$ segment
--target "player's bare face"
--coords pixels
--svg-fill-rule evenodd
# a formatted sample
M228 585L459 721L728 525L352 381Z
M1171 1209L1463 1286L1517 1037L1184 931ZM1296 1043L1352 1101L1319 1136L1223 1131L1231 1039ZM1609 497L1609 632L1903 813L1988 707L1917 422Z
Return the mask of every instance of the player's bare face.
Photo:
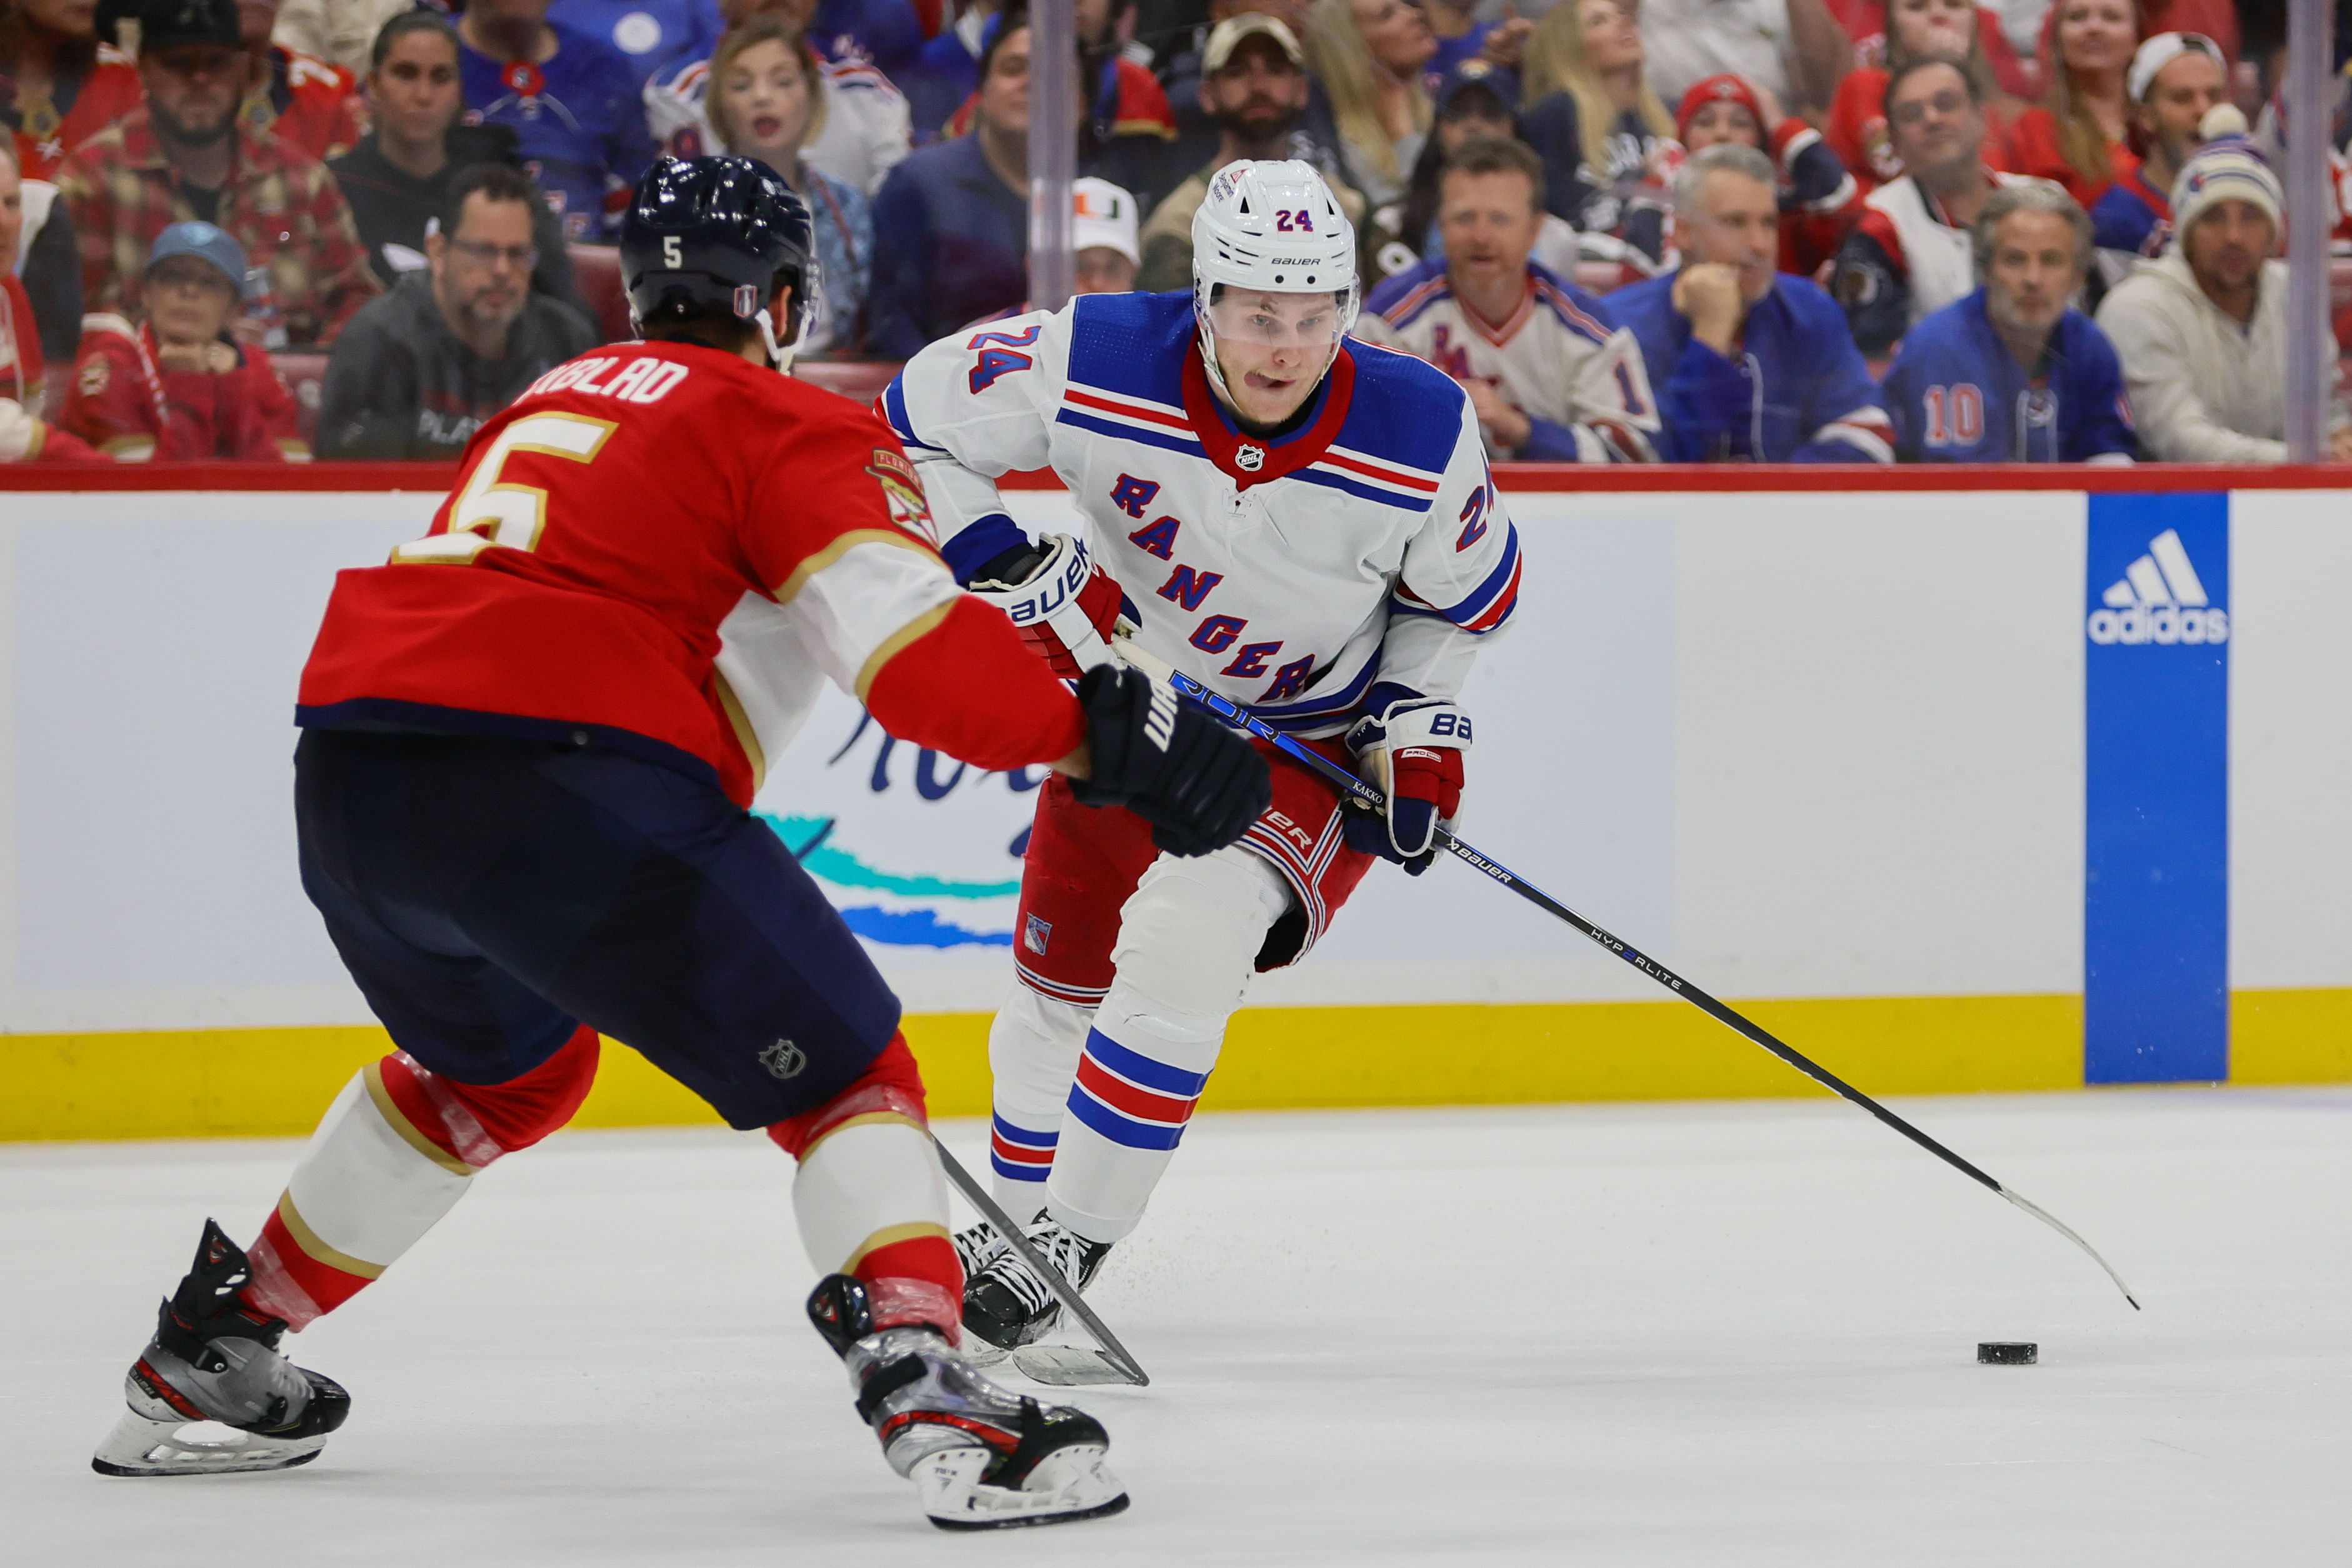
M1245 421L1257 425L1277 424L1296 412L1318 386L1335 351L1341 326L1339 301L1329 293L1251 293L1227 289L1209 309L1214 351L1235 412Z
M1776 192L1767 183L1730 171L1717 171L1707 175L1683 227L1687 232L1686 255L1698 261L1731 267L1738 272L1742 297L1752 305L1771 290L1777 267L1779 214Z
M2028 211L2013 213L2000 221L1986 271L1987 308L1996 324L2013 332L2042 336L2054 327L2083 278L2076 232L2064 217L2055 214Z
M806 57L779 40L762 40L741 52L730 63L719 89L730 152L756 158L781 171L795 168L813 113L815 86Z

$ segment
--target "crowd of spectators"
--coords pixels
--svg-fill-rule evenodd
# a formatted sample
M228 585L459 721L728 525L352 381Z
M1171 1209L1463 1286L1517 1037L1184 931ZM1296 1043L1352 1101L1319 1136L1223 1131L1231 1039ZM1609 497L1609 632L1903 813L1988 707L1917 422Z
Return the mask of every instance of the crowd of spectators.
M1021 0L0 0L0 457L446 459L544 371L626 330L609 246L630 189L657 154L725 151L767 162L808 202L824 285L803 357L902 361L935 339L1026 308L1031 73L1071 71L1081 107L1074 226L1080 291L1189 287L1192 221L1214 171L1234 159L1303 159L1321 171L1358 232L1367 301L1357 336L1434 362L1465 384L1496 459L1572 461L2283 461L2287 335L2279 6L2241 12L2235 0L1076 0L1072 57L1042 61ZM2352 461L2352 418L2337 402L2328 455ZM2350 99L2327 129L2341 193Z

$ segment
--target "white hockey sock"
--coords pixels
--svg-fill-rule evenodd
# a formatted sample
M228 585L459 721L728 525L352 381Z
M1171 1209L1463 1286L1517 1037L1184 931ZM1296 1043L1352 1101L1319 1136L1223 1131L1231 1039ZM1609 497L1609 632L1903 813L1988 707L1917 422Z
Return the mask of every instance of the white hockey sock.
M793 1203L802 1240L812 1265L819 1274L855 1273L866 1281L877 1322L927 1321L954 1335L961 1314L960 1275L950 1238L948 1197L929 1133L907 1117L885 1113L858 1118L824 1134L801 1155L793 1187Z
M1014 1219L1025 1223L1045 1207L1045 1185L1054 1162L1067 1098L1094 1009L1045 997L1016 979L991 1025L990 1055L992 1086L992 1185L997 1200Z
M1162 856L1147 872L1122 910L1114 984L1094 1019L1066 1103L1066 1114L1046 1187L1049 1217L1090 1241L1113 1242L1132 1232L1177 1145L1220 1051L1227 1020L1241 1000L1266 932L1290 903L1290 891L1276 869L1252 852L1236 846L1197 860Z

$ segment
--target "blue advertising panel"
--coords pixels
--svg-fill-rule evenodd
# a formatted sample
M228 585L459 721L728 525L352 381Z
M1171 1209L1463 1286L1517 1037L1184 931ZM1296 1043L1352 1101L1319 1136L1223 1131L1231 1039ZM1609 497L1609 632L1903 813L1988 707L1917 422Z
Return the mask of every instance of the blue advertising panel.
M2088 498L2085 725L2084 1078L2092 1083L2221 1081L2229 1075L2227 785L2230 500L2226 493L2092 495Z

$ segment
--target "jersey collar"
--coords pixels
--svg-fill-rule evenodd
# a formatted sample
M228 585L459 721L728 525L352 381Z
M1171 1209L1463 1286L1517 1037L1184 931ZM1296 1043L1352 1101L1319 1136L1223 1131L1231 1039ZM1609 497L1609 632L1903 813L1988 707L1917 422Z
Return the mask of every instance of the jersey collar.
M1183 355L1182 391L1187 416L1209 459L1243 491L1304 468L1322 457L1344 423L1350 404L1355 369L1349 345L1343 340L1317 395L1323 400L1320 412L1307 426L1288 436L1265 440L1241 433L1211 391L1197 349Z

